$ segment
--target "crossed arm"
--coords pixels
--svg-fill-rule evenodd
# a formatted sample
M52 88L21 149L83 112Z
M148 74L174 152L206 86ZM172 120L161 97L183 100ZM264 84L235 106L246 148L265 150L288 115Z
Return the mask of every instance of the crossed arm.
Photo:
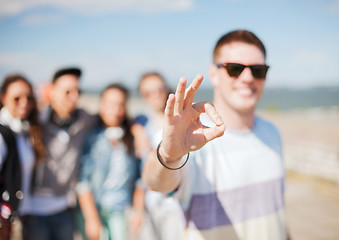
M176 168L183 164L182 157L189 152L195 151L201 148L208 142L217 137L222 136L226 128L220 116L216 111L213 105L208 102L193 103L195 94L200 86L203 79L202 75L198 74L186 90L186 84L187 80L184 77L179 80L175 94L171 94L168 99L166 104L164 120L163 139L159 149L159 154L164 164L169 167ZM154 151L149 154L142 176L145 181L152 190L168 193L176 189L180 184L182 177L182 169L178 170L169 170L162 166L157 158L157 153ZM199 117L202 112L206 112L209 117L217 126L211 128L205 127L200 121Z

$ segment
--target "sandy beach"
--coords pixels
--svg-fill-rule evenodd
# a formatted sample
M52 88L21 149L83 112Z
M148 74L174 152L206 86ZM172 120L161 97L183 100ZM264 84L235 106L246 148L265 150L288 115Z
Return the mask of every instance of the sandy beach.
M292 239L303 240L334 240L339 239L339 145L339 107L332 108L318 108L303 110L296 110L285 112L259 112L260 115L272 121L279 129L281 133L283 142L283 151L287 172L286 197L286 211L289 229L291 233Z

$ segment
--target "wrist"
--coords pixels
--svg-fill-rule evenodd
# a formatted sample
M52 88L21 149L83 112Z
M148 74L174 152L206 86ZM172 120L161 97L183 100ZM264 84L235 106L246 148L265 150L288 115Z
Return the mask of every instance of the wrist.
M99 217L94 217L92 218L85 218L85 223L91 225L101 225L101 221Z
M179 157L177 157L169 156L171 155L167 153L164 149L162 145L162 142L160 142L158 146L159 150L158 148L159 157L160 156L162 161L167 164L176 165L173 163L176 163L180 161L182 157L183 156Z
M83 213L84 219L87 222L97 222L99 221L100 223L100 218L98 213L96 212L86 212L88 213Z
M181 158L182 160L183 156L175 159L174 160L170 160L170 157L166 153L164 154L164 151L161 153L160 152L162 148L161 147L161 143L163 142L160 142L158 146L156 151L158 160L161 164L161 165L167 169L172 170L178 170L182 168L187 162L189 158L189 153L187 153L187 157L185 161L182 164L181 162ZM161 155L163 154L165 155Z
M134 208L133 211L135 214L144 214L145 210L140 208Z

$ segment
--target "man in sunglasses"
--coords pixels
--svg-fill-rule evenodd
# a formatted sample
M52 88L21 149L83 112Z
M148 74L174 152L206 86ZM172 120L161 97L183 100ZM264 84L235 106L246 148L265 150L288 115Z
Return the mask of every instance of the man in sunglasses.
M221 239L248 240L258 239L263 240L284 240L288 239L285 223L284 210L284 165L282 159L281 141L278 130L270 123L256 116L255 111L258 101L262 95L268 67L265 62L266 52L264 45L254 33L244 30L237 30L222 36L216 44L213 54L213 63L210 68L210 78L214 88L214 106L206 102L192 104L194 96L202 81L202 75L198 75L186 90L186 79L180 79L175 95L170 95L166 104L163 138L156 151L150 154L143 173L143 177L151 189L172 194L180 200L183 208L187 223L187 238L196 240L209 239L217 240Z

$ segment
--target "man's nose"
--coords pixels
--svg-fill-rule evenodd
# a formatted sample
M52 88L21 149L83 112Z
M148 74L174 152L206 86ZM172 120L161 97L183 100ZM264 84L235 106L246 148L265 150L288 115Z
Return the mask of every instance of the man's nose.
M251 69L249 67L245 67L242 73L241 73L239 77L242 81L247 82L251 82L255 79L254 78L252 74Z

